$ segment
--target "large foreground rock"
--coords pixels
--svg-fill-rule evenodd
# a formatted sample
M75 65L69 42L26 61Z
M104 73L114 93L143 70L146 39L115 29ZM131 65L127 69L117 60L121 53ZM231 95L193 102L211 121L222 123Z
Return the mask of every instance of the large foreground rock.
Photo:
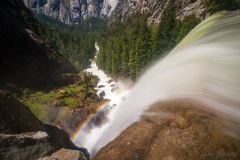
M69 135L64 131L56 127L44 124L33 115L29 109L20 102L11 96L8 92L4 91L0 91L0 160L8 160L12 159L17 160L23 160L30 159L32 160L48 156L62 148L77 150L83 152L82 158L88 159L83 155L85 154L88 158L89 155L86 149L76 147L70 139Z
M3 160L22 160L29 159L34 160L44 156L49 155L55 151L61 148L61 146L55 141L45 132L26 132L28 133L16 134L0 134L0 144L1 142L0 149L0 159Z
M132 160L136 159L141 160L183 160L216 159L220 160L235 159L239 159L240 155L240 140L223 134L222 128L219 122L209 117L215 116L209 114L204 111L193 108L182 102L176 103L160 104L149 110L152 114L146 114L141 121L134 124L121 133L117 138L99 151L93 159L96 160L110 159L119 160Z
M46 130L44 124L33 115L29 109L20 102L11 96L8 92L4 91L0 91L0 133L13 134L28 132L42 131Z

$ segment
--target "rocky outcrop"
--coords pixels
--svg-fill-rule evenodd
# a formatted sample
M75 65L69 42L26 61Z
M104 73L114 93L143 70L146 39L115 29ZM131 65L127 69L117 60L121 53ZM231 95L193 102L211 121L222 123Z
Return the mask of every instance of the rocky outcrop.
M197 105L184 102L175 102L171 103L159 104L152 107L142 118L142 120L134 124L121 133L118 137L100 150L93 159L95 160L110 159L129 159L133 160L135 159L158 160L160 159L165 160L190 159L217 159L221 160L230 159L239 159L240 153L240 140L228 136L223 133L223 129L218 120L214 120L214 116L202 110L195 109L190 106Z
M4 91L0 91L0 111L1 109L0 116L0 133L10 134L14 134L28 132L44 131L45 127L43 123L39 120L31 113L29 109L20 102L13 98L8 92Z
M155 25L159 24L163 12L169 3L170 0L89 0L85 1L81 0L70 0L66 1L56 0L24 0L26 5L34 11L38 13L41 13L52 17L57 18L64 22L68 24L77 23L84 19L92 17L99 17L106 16L111 17L112 21L121 17L123 21L130 17L134 16L137 13L149 13L148 24L151 25ZM197 18L198 17L204 20L205 16L203 13L203 9L202 4L203 0L176 0L175 2L177 5L177 15L179 19L183 19L186 16L192 14L196 14Z
M179 10L177 14L177 18L181 20L184 19L185 16L190 16L188 15L195 14L198 18L202 18L200 19L202 20L208 17L209 15L210 14L205 14L204 11L203 4L203 0L196 0L196 2L184 5L182 8L182 9Z
M112 17L114 22L115 17L116 18L121 17L123 21L127 20L128 17L132 17L133 16L137 13L147 13L150 15L148 19L148 24L151 25L155 25L159 24L161 20L162 14L168 5L170 1L171 0L121 0L116 7L114 13L113 11L114 16ZM191 14L195 14L202 19L204 18L203 10L202 5L202 0L192 1L194 0L176 0L175 3L178 7L177 8L177 17L178 15L179 19L183 19L186 16Z
M52 154L51 156L42 158L38 160L54 160L52 159L57 160L87 160L83 154L84 153L78 152L80 151L72 150L62 149Z
M42 41L38 35L38 22L34 18L31 12L25 6L22 0L12 0L10 1L5 1L0 4L0 46L1 50L0 59L0 87L10 83L12 84L16 84L21 87L25 87L30 88L34 87L43 88L47 86L52 86L62 84L62 80L61 75L66 72L76 72L76 68L66 59L59 54L54 52Z
M0 143L1 141L0 150L0 156L1 160L24 160L28 159L35 160L41 157L52 154L52 153L61 148L61 146L57 143L45 132L26 132L28 133L14 134L0 134Z
M25 4L34 11L38 13L44 14L58 19L67 24L71 24L80 22L83 18L84 19L92 17L99 17L103 15L110 16L115 7L118 2L118 0L64 0L24 0Z
M64 131L56 127L44 124L33 115L28 108L18 101L11 96L8 92L4 91L0 91L0 111L1 109L0 118L0 159L4 160L7 159L15 159L19 160L32 159L36 159L51 155L53 152L57 151L62 148L77 150L82 152L89 157L89 155L86 149L76 147L70 139L69 135ZM83 158L87 158L84 155Z
M103 3L102 8L100 13L102 17L102 15L110 16L114 10L117 5L119 1L120 0L104 0Z

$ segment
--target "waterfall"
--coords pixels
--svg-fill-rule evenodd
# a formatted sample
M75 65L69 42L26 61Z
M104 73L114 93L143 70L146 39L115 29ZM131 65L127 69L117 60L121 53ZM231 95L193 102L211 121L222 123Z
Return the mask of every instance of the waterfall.
M184 99L193 101L200 104L205 107L203 109L216 115L226 124L229 126L232 136L239 136L240 122L240 12L222 12L212 16L203 22L190 32L184 40L164 58L160 60L154 65L146 71L136 84L125 102L120 106L116 110L111 121L109 122L108 127L94 146L93 155L102 147L111 141L125 129L133 123L139 120L141 115L153 104L157 102L179 99Z

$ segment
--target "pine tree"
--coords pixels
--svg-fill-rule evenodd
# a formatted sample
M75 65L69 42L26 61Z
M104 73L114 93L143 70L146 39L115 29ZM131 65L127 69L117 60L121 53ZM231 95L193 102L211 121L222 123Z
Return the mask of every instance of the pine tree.
M157 58L160 54L163 54L173 48L175 44L175 38L174 29L176 25L177 20L176 19L175 8L174 1L170 1L167 8L164 10L163 15L157 29L157 32L154 38L154 47L153 45L154 51L153 50L154 54Z

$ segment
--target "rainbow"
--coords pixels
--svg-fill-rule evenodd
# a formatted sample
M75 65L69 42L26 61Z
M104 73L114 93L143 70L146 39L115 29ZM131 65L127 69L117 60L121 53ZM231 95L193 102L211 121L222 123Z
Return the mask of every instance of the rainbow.
M96 111L95 114L89 114L86 119L82 122L76 131L71 137L71 139L73 142L77 139L81 132L88 124L95 115L104 108L109 106L109 100L105 100L105 101L100 104L100 105L95 108Z
M92 114L88 115L88 116L84 121L84 122L80 124L80 125L76 131L71 137L71 139L74 143L76 141L78 137L80 137L82 131L85 129L89 122L91 122L92 119L97 113L105 108L110 106L110 102L112 101L107 100L103 102L100 105L94 109L96 110L95 114ZM131 89L128 89L120 93L116 96L113 98L116 99L118 98L119 99L123 97L129 93L130 93Z
M51 125L53 125L61 128L59 125L62 120L63 119L70 113L73 111L68 108L62 108L64 109L60 110L59 116L52 122L51 121Z

